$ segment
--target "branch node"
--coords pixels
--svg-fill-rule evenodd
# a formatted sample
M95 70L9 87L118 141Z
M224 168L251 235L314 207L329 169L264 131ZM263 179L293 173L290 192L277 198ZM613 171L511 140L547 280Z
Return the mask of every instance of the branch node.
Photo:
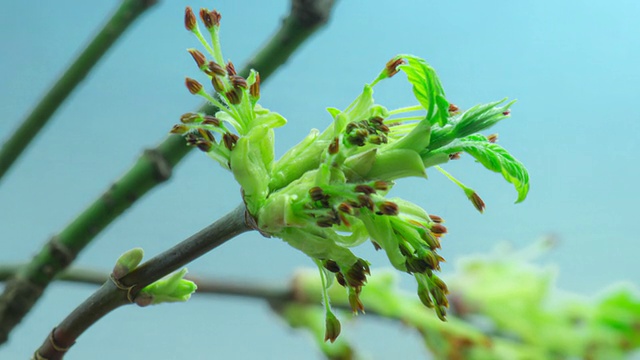
M161 152L156 149L145 149L144 152L144 156L154 165L156 173L156 177L159 182L162 182L167 180L171 177L172 173L172 166L170 162L165 158Z
M49 248L52 256L57 259L62 263L62 268L66 268L75 258L75 253L68 248L64 243L60 242L58 236L53 236L48 243Z
M70 348L70 346L66 347L64 347L60 345L55 341L54 334L54 333L56 329L54 327L50 334L48 339L53 349L58 352L63 353L67 352Z
M134 303L134 297L132 293L133 288L136 287L136 284L130 286L126 286L119 281L119 280L115 278L114 274L112 273L109 277L110 279L117 288L121 290L126 291L126 295L127 299L130 303Z

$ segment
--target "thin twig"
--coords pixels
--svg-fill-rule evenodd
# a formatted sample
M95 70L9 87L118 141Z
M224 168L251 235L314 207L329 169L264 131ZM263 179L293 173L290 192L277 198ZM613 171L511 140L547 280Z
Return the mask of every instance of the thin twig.
M130 304L140 290L148 285L210 251L236 236L252 229L250 218L243 203L229 213L199 232L146 262L119 280L108 280L95 292L62 321L50 334L41 346L35 353L34 358L39 359L43 358L51 360L62 359L64 355L80 335L101 318L113 310L124 305Z
M181 136L170 135L155 148L146 151L124 175L58 234L51 239L30 262L26 265L7 283L3 293L0 297L0 344L5 343L11 331L31 309L48 285L56 275L69 266L77 255L92 239L151 189L170 178L173 169L186 155L190 150ZM306 39L326 21L333 6L333 1L323 0L292 0L292 11L284 20L280 29L255 56L240 73L245 77L251 67L260 71L262 81L266 80ZM212 106L204 105L197 111L209 113L216 112Z
M119 38L145 11L155 4L156 0L123 0L119 7L100 31L57 81L1 147L0 152L0 181L15 161L46 124L60 106Z

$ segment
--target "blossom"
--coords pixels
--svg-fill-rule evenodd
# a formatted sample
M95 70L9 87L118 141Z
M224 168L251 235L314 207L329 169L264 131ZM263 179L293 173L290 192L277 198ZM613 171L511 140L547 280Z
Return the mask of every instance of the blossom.
M435 275L444 259L437 253L446 230L440 217L431 214L408 200L386 197L395 180L407 177L426 177L426 169L447 162L460 152L467 152L489 169L500 173L518 190L518 201L524 200L528 190L528 175L524 166L498 145L477 133L510 116L511 102L502 101L475 106L464 112L449 102L434 69L424 60L412 55L398 55L389 61L373 82L364 85L362 92L345 110L328 108L332 123L322 132L316 129L276 161L274 157L274 129L286 124L284 116L259 106L260 91L259 74L252 70L246 79L237 74L233 64L223 60L218 37L221 14L202 9L200 13L212 38L210 46L191 17L187 27L199 38L211 59L194 49L189 50L198 67L211 82L218 96L210 96L198 81L187 78L188 91L203 97L220 110L213 116L195 113L185 114L171 132L185 135L188 144L196 146L233 173L242 190L243 199L250 215L254 217L260 231L265 235L280 238L313 259L319 268L326 288L335 280L347 289L352 310L364 312L365 306L359 296L371 272L369 262L355 255L351 249L367 241L385 252L394 268L415 276L421 301L444 320L448 305L446 284ZM412 87L417 105L390 110L374 101L374 86L403 71ZM460 187L478 210L484 210L484 204L476 193L446 173ZM333 341L338 334L325 290L325 303L332 327L326 338ZM187 17L194 13L188 8Z

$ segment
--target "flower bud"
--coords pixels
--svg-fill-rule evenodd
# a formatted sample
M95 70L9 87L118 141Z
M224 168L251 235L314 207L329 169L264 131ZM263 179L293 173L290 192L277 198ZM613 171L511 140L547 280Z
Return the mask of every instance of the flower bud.
M184 19L185 27L188 31L192 31L196 28L197 24L197 20L194 13L193 12L192 8L188 6L185 10L185 15Z
M402 65L403 64L407 62L404 59L400 58L396 58L392 59L388 62L387 63L385 67L386 75L390 78L399 72L398 66Z
M226 148L231 151L233 149L237 142L239 138L237 135L228 132L223 135L223 142Z
M356 314L360 312L364 314L365 312L364 306L360 298L359 297L359 292L356 290L349 289L348 300L353 313Z
M203 90L203 86L199 82L191 78L187 77L185 80L185 84L191 94L196 94Z
M226 65L226 70L227 72L230 76L237 75L237 73L234 65L231 61L227 61L229 62Z
M325 343L328 339L332 344L336 340L340 333L341 329L341 325L339 321L332 312L328 311L326 315L325 324L325 335L324 339Z
M196 63L198 67L202 69L207 64L205 56L201 52L196 49L188 49L188 51L191 55Z
M200 119L201 116L199 114L195 113L185 113L180 117L180 121L185 124L189 124L194 122L199 119Z
M221 121L218 119L210 115L205 115L201 124L204 125L212 125L216 127L220 127Z
M250 87L250 94L254 99L258 99L260 96L260 77L259 73L256 72L256 76L255 81Z
M214 61L209 61L207 64L207 69L206 67L205 71L208 75L215 76L213 75L222 76L226 76L227 74L225 69Z
M214 75L211 79L212 85L214 89L217 93L221 94L225 92L225 87L223 81L219 77Z
M189 127L183 124L177 124L173 126L173 127L170 131L170 133L174 134L178 134L181 135L186 133L189 131Z

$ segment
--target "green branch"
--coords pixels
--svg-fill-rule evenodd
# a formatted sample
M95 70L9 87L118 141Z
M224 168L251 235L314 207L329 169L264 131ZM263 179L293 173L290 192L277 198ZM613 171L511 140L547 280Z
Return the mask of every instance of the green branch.
M56 236L52 237L39 253L8 282L0 299L0 345L6 341L10 332L29 311L55 276L70 265L77 254L100 232L151 189L170 178L173 167L179 163L191 149L181 136L170 135L155 148L145 151L129 171L128 171ZM255 56L240 73L243 77L248 74L251 67L261 72L263 82L272 73L316 30L327 20L333 5L333 1L307 0L292 0L292 11L284 20L280 29ZM211 113L216 110L210 106L204 105L198 111Z
M246 212L246 207L242 204L212 224L192 236L160 254L143 264L130 273L118 280L109 279L93 294L80 305L55 328L34 355L35 359L62 359L67 350L73 345L78 337L91 326L108 313L117 308L131 303L141 289L199 257L238 235L252 229L252 218Z
M123 0L116 11L91 42L64 73L24 120L12 135L2 146L0 150L0 181L15 161L46 124L59 107L118 39L145 11L155 4L156 0Z

